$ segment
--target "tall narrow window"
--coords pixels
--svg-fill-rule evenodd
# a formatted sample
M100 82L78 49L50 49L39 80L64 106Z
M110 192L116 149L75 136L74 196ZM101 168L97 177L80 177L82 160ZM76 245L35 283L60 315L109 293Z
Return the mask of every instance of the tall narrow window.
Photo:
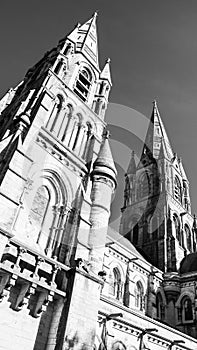
M116 268L114 268L111 272L110 276L109 285L109 293L113 295L117 300L120 300L121 296L121 286L122 286L121 282L121 278L119 270Z
M103 80L100 84L99 91L99 95L102 95L104 88L104 83Z
M182 314L182 322L186 322L191 321L193 320L193 316L192 303L190 298L188 297L187 297L183 299L181 304Z
M54 70L54 71L57 75L60 71L63 65L63 61L64 60L60 59L56 66Z
M191 232L189 227L186 223L184 227L185 231L187 246L187 248L190 252L191 250L191 245L192 247L191 240Z
M82 140L80 155L83 159L85 159L87 154L88 154L88 152L90 144L92 133L92 125L88 122L85 127L84 134L84 136Z
M150 192L150 187L148 174L146 172L140 177L138 187L138 196L139 198L143 198L148 196Z
M135 291L135 304L136 308L140 309L138 310L143 310L144 302L144 292L142 284L139 280L136 284Z
M87 101L89 91L91 87L92 79L92 75L88 69L86 68L82 68L79 72L79 73L74 90L74 91L84 102Z
M176 239L178 240L180 245L182 245L182 237L180 227L180 222L178 217L175 213L173 216L173 219L174 231Z
M130 182L128 177L126 177L125 182L124 198L124 207L128 206L131 200L131 195Z
M43 185L38 188L33 200L31 209L28 218L29 223L32 227L32 234L35 235L34 240L36 242L45 250L46 246L48 240L49 234L49 230L51 226L52 222L53 216L51 212L51 206L49 205L50 201L50 195L49 191L46 186Z
M59 124L61 124L60 117L61 112L63 103L63 97L60 95L58 95L53 109L51 115L47 124L47 127L51 133L52 132L56 136L59 130Z
M157 319L161 320L163 321L165 317L165 311L163 303L163 301L162 297L160 293L159 292L156 296L156 303L157 315Z
M137 245L138 243L138 242L139 236L138 238L139 234L139 226L137 222L133 228L133 244Z
M71 53L72 51L72 45L69 43L66 47L63 53L65 56Z
M182 203L182 193L181 184L179 179L176 175L174 182L174 195L175 199L181 203Z

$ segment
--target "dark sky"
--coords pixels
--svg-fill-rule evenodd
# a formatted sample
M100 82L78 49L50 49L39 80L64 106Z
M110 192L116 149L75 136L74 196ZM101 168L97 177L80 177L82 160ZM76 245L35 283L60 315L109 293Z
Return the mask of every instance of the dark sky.
M111 102L132 108L149 117L151 112L153 99L157 99L163 121L165 125L174 150L181 156L190 182L193 206L193 212L197 212L197 166L196 162L197 142L196 134L197 128L197 25L197 0L123 0L119 1L105 0L64 1L62 0L6 1L1 5L0 18L1 47L0 82L0 94L2 95L9 87L14 86L22 79L26 70L39 60L48 49L55 46L59 39L69 32L77 22L84 23L96 9L99 13L98 20L99 49L100 65L102 66L106 58L110 56L113 81L113 89L111 95Z

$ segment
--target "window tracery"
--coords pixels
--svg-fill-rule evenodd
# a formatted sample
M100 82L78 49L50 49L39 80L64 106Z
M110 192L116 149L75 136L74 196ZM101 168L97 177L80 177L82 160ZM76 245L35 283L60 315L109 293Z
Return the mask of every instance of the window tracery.
M89 92L91 87L92 81L92 75L88 68L84 67L79 71L79 72L74 89L74 92L85 102L87 101Z

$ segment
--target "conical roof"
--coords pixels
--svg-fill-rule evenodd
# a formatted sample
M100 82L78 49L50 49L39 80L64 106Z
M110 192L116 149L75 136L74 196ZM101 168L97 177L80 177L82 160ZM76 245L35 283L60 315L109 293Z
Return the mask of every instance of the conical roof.
M98 45L97 32L96 23L97 13L95 12L94 14L88 21L81 25L79 23L76 27L67 37L70 40L76 44L76 52L80 52L84 54L84 55L92 64L98 68L99 67L98 56Z
M117 171L114 162L112 154L109 143L109 132L107 131L103 136L103 141L101 145L100 150L96 159L93 165L93 171L92 175L100 173L104 174L112 178L115 182L116 184L116 179Z
M106 62L102 71L101 70L100 78L104 80L108 80L111 86L112 84L111 78L110 65L110 59L109 57L106 61Z

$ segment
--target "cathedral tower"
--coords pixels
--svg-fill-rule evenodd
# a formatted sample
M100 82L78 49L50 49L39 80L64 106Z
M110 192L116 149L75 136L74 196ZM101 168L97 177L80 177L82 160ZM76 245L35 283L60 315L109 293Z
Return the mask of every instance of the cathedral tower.
M164 271L177 271L184 256L196 250L196 236L193 227L193 218L191 214L191 208L189 192L189 182L183 167L182 161L172 149L156 103L157 102L153 102L153 109L140 161L138 165L135 164L135 158L133 152L125 179L124 205L122 209L122 215L120 228L121 234L127 237L145 256L150 261L156 266Z
M78 24L72 32L60 41L56 47L47 52L41 60L27 72L23 81L14 89L10 89L0 102L0 225L0 238L1 242L0 253L1 262L0 279L0 298L5 301L0 305L4 314L0 326L1 342L5 343L7 349L14 348L8 342L13 342L16 349L48 349L60 350L69 347L70 342L89 348L93 346L101 287L103 280L98 276L101 269L110 210L111 197L116 185L116 172L107 138L104 118L111 86L110 59L100 71L98 59L96 12L92 18L82 25ZM18 321L25 325L12 331L12 339L8 340L3 327L8 331L17 310ZM105 194L101 199L100 190Z

